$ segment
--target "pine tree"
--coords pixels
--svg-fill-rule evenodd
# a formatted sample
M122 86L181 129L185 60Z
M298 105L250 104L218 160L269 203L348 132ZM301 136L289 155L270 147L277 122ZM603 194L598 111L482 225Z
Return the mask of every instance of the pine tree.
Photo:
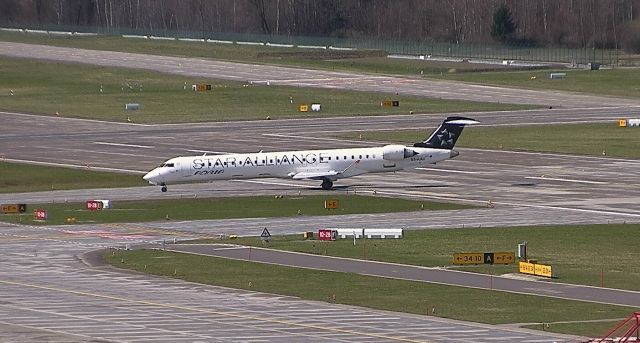
M495 10L493 17L493 22L491 28L491 36L496 40L502 42L507 42L512 36L516 29L516 25L513 21L513 19L510 11L506 4L504 4L499 7Z

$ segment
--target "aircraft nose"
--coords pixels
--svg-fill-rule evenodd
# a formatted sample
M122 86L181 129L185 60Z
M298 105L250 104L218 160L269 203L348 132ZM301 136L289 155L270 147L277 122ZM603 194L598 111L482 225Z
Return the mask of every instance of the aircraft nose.
M450 158L454 158L458 156L459 154L459 152L455 150L451 150L450 154Z
M160 173L156 170L155 169L143 176L143 178L146 182L147 181L152 184L157 185L157 180L159 179Z

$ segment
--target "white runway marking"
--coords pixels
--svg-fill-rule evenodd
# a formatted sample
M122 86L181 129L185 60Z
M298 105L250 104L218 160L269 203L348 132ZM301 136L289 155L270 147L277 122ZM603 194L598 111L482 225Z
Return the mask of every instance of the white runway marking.
M227 152L219 151L215 151L199 150L195 150L191 149L193 150L187 150L185 151L196 153L213 154L227 154Z
M102 145L112 146L129 147L135 148L152 149L156 147L154 146L137 145L131 144L117 143L105 142L93 142L93 144Z
M574 183L593 184L608 184L608 182L598 181L579 180L573 179L557 178L540 176L542 177L525 177L525 179L544 180L552 181L569 182Z
M454 173L471 174L478 174L481 172L469 171L463 171L457 170L443 169L433 168L419 167L414 169L429 171L434 171L450 173Z
M123 172L137 174L145 174L148 172L146 171L133 170L116 168L96 167L89 167L81 165L61 163L45 162L28 160L10 159L4 158L2 161L18 163L23 163L28 164L49 166L58 167L72 168L77 169L82 169L98 171Z

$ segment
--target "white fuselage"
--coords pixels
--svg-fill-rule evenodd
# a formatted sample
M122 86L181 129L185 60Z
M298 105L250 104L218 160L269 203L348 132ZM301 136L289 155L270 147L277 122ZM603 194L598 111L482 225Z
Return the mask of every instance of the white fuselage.
M298 179L335 180L367 173L389 172L418 167L422 165L435 163L456 156L457 152L446 149L407 147L400 145L389 145L381 147L341 149L293 151L258 153L191 156L178 157L170 159L143 177L152 184L161 185L180 183L203 182L218 180L264 178L268 177Z

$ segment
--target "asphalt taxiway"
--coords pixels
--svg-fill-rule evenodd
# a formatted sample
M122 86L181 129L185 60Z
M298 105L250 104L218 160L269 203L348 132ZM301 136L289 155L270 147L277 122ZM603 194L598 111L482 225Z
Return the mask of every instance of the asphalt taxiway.
M0 329L3 334L0 341L79 342L323 342L474 342L486 343L510 341L543 343L575 341L575 337L536 331L463 322L428 316L419 316L323 302L309 301L297 298L203 285L107 268L93 264L100 258L87 253L97 248L145 241L160 241L175 237L194 238L198 235L169 235L161 231L129 230L125 225L99 228L78 226L40 227L0 224L3 251L0 266Z

